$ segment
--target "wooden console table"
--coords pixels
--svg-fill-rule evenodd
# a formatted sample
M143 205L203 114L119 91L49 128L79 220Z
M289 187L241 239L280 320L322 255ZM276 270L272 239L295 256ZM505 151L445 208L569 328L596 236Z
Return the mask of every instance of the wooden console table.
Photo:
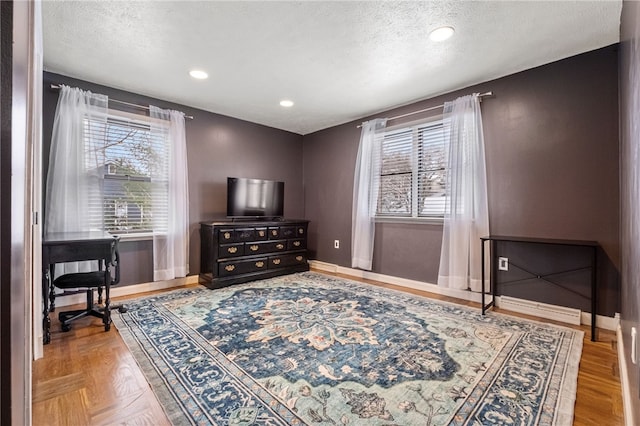
M495 255L497 242L509 242L533 244L573 246L591 248L592 251L590 268L591 272L590 289L591 295L590 299L591 305L591 341L596 341L596 319L597 297L597 254L599 245L598 241L572 240L552 239L508 236L497 236L491 235L489 236L481 237L481 276L482 290L481 294L482 314L484 315L487 309L495 305L496 291L496 285L495 276L496 268ZM486 273L485 268L485 242L491 241L490 250L490 263L492 272L490 282L490 291L493 299L487 304L485 304L485 290L484 286ZM541 275L532 273L535 278L543 280L554 285L558 285L546 277L560 273L565 271L560 271L549 274Z

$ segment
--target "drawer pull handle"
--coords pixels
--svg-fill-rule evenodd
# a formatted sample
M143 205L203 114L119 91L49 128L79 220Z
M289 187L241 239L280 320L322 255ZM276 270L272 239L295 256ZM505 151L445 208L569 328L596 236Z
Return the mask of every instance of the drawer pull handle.
M299 228L298 233L302 235L303 233L304 235L304 230L303 228Z
M282 244L277 244L276 247L277 249L282 250L284 247L284 245Z
M264 262L260 261L259 261L255 263L256 267L261 268L264 266Z
M259 231L258 233L260 237L264 237L265 235L265 231L261 231L263 230Z
M281 261L280 259L273 259L273 264L278 265L282 262Z
M235 265L227 265L226 267L225 265L225 270L229 272L233 271L235 269Z
M273 236L277 236L278 235L278 231L276 230L272 230L271 232Z
M251 245L250 248L251 251L257 251L259 248L259 246L257 245Z
M228 250L229 253L234 254L238 251L237 247L229 247Z
M294 241L293 244L295 247L299 247L301 244L301 242L299 241Z
M231 234L229 232L225 232L223 236L225 237L223 238L227 240L231 238Z
M299 262L301 262L303 259L303 257L301 256L296 256L296 260Z

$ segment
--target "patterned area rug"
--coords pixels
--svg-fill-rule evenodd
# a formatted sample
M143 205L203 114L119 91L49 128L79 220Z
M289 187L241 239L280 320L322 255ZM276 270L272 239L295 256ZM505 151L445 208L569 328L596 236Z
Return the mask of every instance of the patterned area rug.
M491 313L483 316L476 310L316 273L309 272L212 290L199 287L128 301L129 312L113 315L113 320L174 424L256 425L322 424L339 425L529 425L572 424L583 332Z

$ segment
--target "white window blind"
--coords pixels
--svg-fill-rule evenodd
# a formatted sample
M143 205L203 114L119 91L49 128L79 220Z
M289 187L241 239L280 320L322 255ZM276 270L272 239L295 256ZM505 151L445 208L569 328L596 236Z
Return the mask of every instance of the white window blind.
M402 128L385 131L378 160L380 162L379 193L377 211L377 217L406 217L441 218L444 214L446 195L447 154L442 121L433 121Z
M90 202L89 214L92 227L109 231L115 234L122 234L157 231L166 231L167 222L168 184L168 142L166 126L153 124L143 119L136 120L110 114L106 120L95 120L85 117L85 158L89 175L98 180L101 191L95 192ZM162 131L157 131L158 126Z

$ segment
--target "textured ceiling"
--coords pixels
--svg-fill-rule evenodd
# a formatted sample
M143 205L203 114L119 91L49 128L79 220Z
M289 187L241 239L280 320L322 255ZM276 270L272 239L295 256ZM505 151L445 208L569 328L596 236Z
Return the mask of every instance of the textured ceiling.
M43 8L44 65L45 70L302 134L306 134L392 108L513 73L618 42L621 1L491 2L487 1L369 2L342 1L302 2L178 2L44 1ZM430 30L443 25L453 26L457 31L451 40L440 43L429 41ZM197 81L187 75L191 68L205 69L209 74L209 80ZM288 110L279 106L279 100L292 99L296 105Z

